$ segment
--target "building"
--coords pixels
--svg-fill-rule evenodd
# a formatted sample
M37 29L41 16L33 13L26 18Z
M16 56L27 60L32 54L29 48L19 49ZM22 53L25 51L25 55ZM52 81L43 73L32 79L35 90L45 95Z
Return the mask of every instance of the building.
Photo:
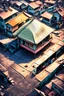
M16 10L20 11L20 12L26 9L27 9L28 5L28 3L24 1L18 2L20 1L18 1L14 3L13 6Z
M29 2L28 9L29 10L27 10L29 14L34 15L37 13L38 13L40 6L40 5L35 2L31 2L30 4Z
M9 20L15 16L16 16L18 11L17 11L14 9L10 7L9 8L7 11L6 13L6 11L2 11L0 14L0 30L4 30L5 32L6 27L5 23Z
M49 6L51 6L55 4L57 2L54 0L45 0L45 3Z
M56 90L54 91L60 95L60 96L64 96L64 74L61 74L57 75L57 77L53 80L52 81L52 86L53 90Z
M63 24L62 16L61 16L57 11L53 13L53 18L52 16L51 22L53 22L53 26L57 29L61 28Z
M20 46L29 51L35 54L41 50L47 45L51 42L51 39L50 34L53 33L51 32L55 30L46 25L35 19L33 20L26 26L23 27L25 28L21 27L21 29L19 31L19 35L18 35Z
M62 27L63 25L63 18L58 12L58 11L53 12L55 13L50 13L46 11L40 15L40 17L41 21L50 26L56 29L58 29Z
M6 27L6 34L11 37L12 37L13 33L21 27L24 23L28 21L30 17L24 13L21 13L19 14L15 17L7 22Z
M60 7L59 9L58 7L58 13L61 15L63 22L64 25L64 8Z
M40 15L41 21L51 26L52 25L51 20L51 19L53 15L53 14L50 13L46 11L47 12L45 12Z
M61 60L63 59L64 55L61 55L59 58L47 67L38 74L35 76L38 81L40 81L40 83L38 87L39 88L41 88L53 78L58 71L62 68L63 64L62 62L60 63L58 63L58 60L62 61ZM63 76L62 78L64 78Z
M35 2L40 5L44 5L43 4L40 0L36 0Z

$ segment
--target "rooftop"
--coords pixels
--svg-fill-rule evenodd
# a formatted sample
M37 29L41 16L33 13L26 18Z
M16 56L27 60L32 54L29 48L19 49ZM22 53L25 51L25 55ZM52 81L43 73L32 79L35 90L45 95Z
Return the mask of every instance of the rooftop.
M33 2L29 3L29 5L34 9L38 8L39 6L37 3Z
M42 15L41 13L41 17L47 18L50 19L52 18L53 14L50 13L46 11L46 13L45 11Z
M46 77L47 79L47 77L49 74L49 72L48 72L44 70L45 71L41 71L40 73L36 75L36 79L40 81L43 81Z
M36 3L40 5L43 4L41 1L37 0Z
M48 66L45 70L51 73L52 72L56 70L57 67L58 69L59 65L60 64L58 64L54 62Z
M58 9L58 13L63 17L64 17L64 7L63 9L62 7Z
M15 18L14 18L8 21L7 24L11 25L13 27L18 24L20 24L28 19L28 16L23 13L18 14Z
M58 78L63 81L64 81L64 73L62 74L58 74L57 77Z
M7 12L4 11L0 13L0 18L1 16L4 20L5 19L9 17L18 12L18 11L10 7L9 8Z
M27 41L31 42L35 44L37 44L43 40L45 38L51 33L55 30L53 29L52 28L48 26L43 23L42 23L39 21L35 19L29 24L29 25L25 27L25 29L21 31L21 33L17 36L21 39L23 39ZM36 27L36 25L37 25L37 26ZM22 28L21 27L21 29L22 29Z
M16 5L21 6L22 4L22 2L17 2L19 1L15 2Z
M52 0L45 0L46 3L55 4L56 1Z
M52 80L52 83L56 84L56 85L64 90L64 82L57 78L54 80Z

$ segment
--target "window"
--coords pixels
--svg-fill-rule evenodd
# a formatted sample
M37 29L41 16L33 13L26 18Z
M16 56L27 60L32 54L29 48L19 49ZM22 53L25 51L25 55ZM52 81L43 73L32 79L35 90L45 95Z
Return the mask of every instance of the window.
M20 6L16 5L14 6L18 8Z
M2 28L4 28L4 25L2 25Z
M1 21L3 22L3 19L1 17L0 20Z
M33 48L33 44L31 43L29 43L29 47L32 48Z
M23 44L23 40L20 40L20 44Z
M28 48L29 47L29 43L27 42L25 42L25 44Z
M36 50L36 45L33 44L29 42L25 42L25 46L29 47L31 49Z
M33 10L33 8L29 7L28 8L29 10Z
M49 19L48 18L44 18L45 20L49 22Z
M25 42L25 45L30 48L33 48L33 44L28 42Z
M55 18L54 16L54 20L57 20L56 16Z
M7 31L11 31L12 30L11 26L7 25L6 24L6 29Z

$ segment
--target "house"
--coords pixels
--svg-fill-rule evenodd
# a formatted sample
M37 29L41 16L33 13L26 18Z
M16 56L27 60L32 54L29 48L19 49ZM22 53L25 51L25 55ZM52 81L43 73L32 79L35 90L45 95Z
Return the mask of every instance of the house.
M40 0L36 0L38 1L34 1L39 5L43 5L43 4Z
M53 78L50 82L48 82L45 86L42 86L42 88L40 89L42 91L45 93L46 96L52 96L53 95L53 96L63 96L64 95L64 93L61 92L64 90L64 89L62 90L62 86L64 86L63 82L64 82L64 73L63 73L63 69L61 68L61 70L57 74L55 74L55 76ZM42 73L39 73L39 75L41 75L39 78L40 78L41 81L42 75L44 71L42 71ZM60 58L57 58L60 59ZM47 71L47 72L49 72ZM44 82L42 81L44 83ZM58 84L58 83L60 83ZM63 56L63 55L62 55ZM58 61L58 60L57 60ZM51 75L52 76L52 75ZM40 77L41 77L41 78ZM63 84L63 85L62 84Z
M44 8L45 10L45 7L43 3L39 0L38 0L34 2L40 6L40 10L43 11ZM40 12L39 11L39 13L40 13Z
M38 74L35 76L38 81L40 81L40 83L38 87L39 88L45 87L43 86L48 83L55 75L62 67L63 63L58 63L58 59L61 60L63 60L64 55L61 55L59 58L47 67ZM60 77L63 79L64 77Z
M48 6L44 4L44 6L43 4L41 8L40 6L40 10L39 15L44 14L42 13L47 12L53 14L53 13L56 9L56 6L55 5L48 7Z
M47 11L46 11L40 15L40 20L46 24L56 29L58 29L62 27L63 25L63 20L61 15L56 11L54 13L50 13Z
M20 27L20 28L13 33L13 37L17 37L19 34L19 32L20 34L22 30L26 27L32 22L33 18L31 19Z
M21 13L19 14L14 18L8 21L6 25L6 34L11 37L12 37L13 33L21 27L24 23L28 21L30 17L27 15L25 14L27 13Z
M50 13L46 11L40 15L40 17L41 21L51 26L52 25L51 20L51 19L53 15L53 14Z
M60 7L59 9L58 7L58 12L63 18L64 16L64 8Z
M54 27L54 28L58 29L62 27L63 25L63 21L62 16L57 12L59 11L55 11L53 14L53 16L51 20L51 23L53 23L52 27L53 25Z
M20 46L29 51L35 54L41 50L47 45L51 42L50 34L53 33L51 32L55 30L46 25L35 19L30 22L32 23L30 23L26 26L23 28L23 31L21 27L18 37L19 39Z
M45 0L44 3L45 1L46 5L51 6L55 4L57 2L54 0Z
M18 11L17 11L14 9L10 7L9 8L7 12L6 11L2 11L0 14L0 30L1 30L5 31L6 27L5 23L12 18L17 15Z
M27 10L29 14L34 15L39 11L40 5L35 2L31 2L30 4L29 2L28 9L29 10Z
M55 12L56 8L56 5L55 5L48 7L46 11L50 12L51 13Z
M27 9L28 5L28 3L24 1L18 2L20 1L18 1L14 3L13 6L16 10L20 11L20 12L26 9Z
M28 2L24 1L20 1L22 2L21 9L23 10L27 10L28 6Z
M59 9L58 7L58 12L62 17L63 23L64 25L64 8L60 7Z
M52 81L52 86L53 90L61 96L64 96L64 74L60 74L62 75L58 75L58 77L57 77L53 80Z

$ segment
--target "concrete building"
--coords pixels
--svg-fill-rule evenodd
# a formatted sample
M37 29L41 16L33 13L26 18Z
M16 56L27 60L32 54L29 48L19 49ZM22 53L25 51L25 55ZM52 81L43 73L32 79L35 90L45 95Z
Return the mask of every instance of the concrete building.
M21 13L19 14L15 17L7 22L6 27L6 34L11 37L12 37L13 33L21 27L24 23L28 21L30 17L24 13Z
M10 7L9 8L7 11L8 12L2 11L0 14L0 30L1 30L5 31L6 27L5 23L12 18L17 15L18 11L17 11L14 9Z

